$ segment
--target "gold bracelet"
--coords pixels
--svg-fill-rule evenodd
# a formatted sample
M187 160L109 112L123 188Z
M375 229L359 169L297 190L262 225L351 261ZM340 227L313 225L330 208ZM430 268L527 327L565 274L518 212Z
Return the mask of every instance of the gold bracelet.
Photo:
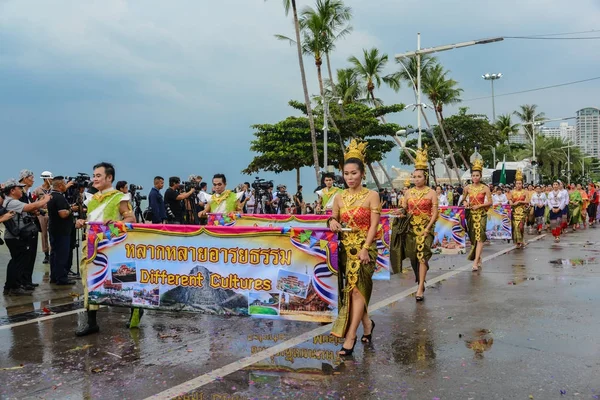
M133 213L132 211L128 211L122 214L123 217L127 217L134 214Z
M362 248L368 250L369 250L371 246L366 244L367 243L363 244Z

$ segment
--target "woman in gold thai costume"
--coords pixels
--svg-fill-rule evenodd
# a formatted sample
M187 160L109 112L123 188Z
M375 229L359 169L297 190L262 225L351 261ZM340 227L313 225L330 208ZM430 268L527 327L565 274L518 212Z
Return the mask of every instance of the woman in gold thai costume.
M410 220L404 248L405 254L410 260L418 286L416 297L417 302L424 300L424 296L426 275L429 268L428 262L432 255L431 247L434 239L434 226L438 216L438 197L435 191L428 186L428 172L427 151L419 149L416 154L415 163L415 170L412 175L415 186L408 190L402 201L401 206L398 212L401 217L405 214Z
M328 227L339 235L340 241L338 264L338 316L333 325L331 335L338 337L344 337L345 341L338 355L345 356L352 355L357 339L357 328L362 321L364 332L361 341L366 344L372 342L372 334L375 324L369 317L367 309L371 296L373 284L372 280L377 256L376 239L381 210L378 193L362 187L362 181L365 177L364 154L367 143L352 140L345 155L345 162L343 170L344 178L348 188L335 198L332 217L328 221Z
M483 167L483 161L479 158L475 159L471 168L471 177L472 183L465 188L463 194L464 198L463 205L467 210L467 228L471 244L471 249L468 256L468 260L474 261L472 271L478 271L482 263L481 256L484 242L487 241L486 229L488 208L492 205L491 193L488 186L481 183Z
M523 188L523 178L521 170L517 170L515 180L515 188L509 193L509 202L512 207L512 238L518 250L524 247L524 236L525 224L527 220L530 201L530 196L528 191Z

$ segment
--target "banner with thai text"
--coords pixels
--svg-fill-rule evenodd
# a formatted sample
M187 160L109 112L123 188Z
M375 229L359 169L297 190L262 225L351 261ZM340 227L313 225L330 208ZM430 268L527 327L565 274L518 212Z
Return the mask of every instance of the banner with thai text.
M247 315L259 317L326 322L331 321L337 313L337 235L327 229L320 228L260 227L230 227L214 226L200 228L196 226L127 224L116 222L109 225L91 223L88 238L88 277L89 303L165 310L188 311L226 315Z
M432 244L432 252L446 254L464 254L466 245L465 218L465 211L464 207L447 206L439 207L439 215L435 225L434 234L434 240Z
M512 223L511 225L512 210L510 205L497 205L489 208L487 221L486 232L488 239L512 239Z
M286 227L309 228L319 227L326 229L327 223L329 216L325 215L315 215L311 214L303 215L275 214L242 214L238 213L220 214L214 214L208 213L208 226L243 226L266 227ZM377 241L378 255L377 264L375 272L373 276L374 280L390 280L389 251L390 235L391 235L389 215L381 215L380 225L378 235L381 238Z

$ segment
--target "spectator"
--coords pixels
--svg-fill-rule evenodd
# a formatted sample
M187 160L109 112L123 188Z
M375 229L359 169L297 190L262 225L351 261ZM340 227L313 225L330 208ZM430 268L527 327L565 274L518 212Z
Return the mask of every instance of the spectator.
M69 263L69 253L71 250L71 233L74 228L74 224L71 207L68 203L64 195L68 187L62 176L57 176L52 181L52 191L50 195L50 200L48 204L49 230L52 253L51 254L51 270L50 283L54 283L58 285L67 285L71 286L76 283L68 279L68 273L71 267ZM73 184L72 180L69 185Z
M303 196L302 191L303 187L302 185L298 185L297 190L297 192L294 197L295 213L296 214L301 215L299 214L303 214L303 209L305 208L305 204L303 200Z
M49 218L47 214L48 210L45 208L40 209L40 210L40 215L37 217L39 221L42 238L41 242L42 244L42 251L46 254L42 264L49 264L49 253L50 249L49 247L48 228ZM42 185L36 188L33 192L36 200L44 197L50 195L51 191L51 183L53 178L53 174L49 171L43 171L40 177L43 181Z
M23 271L24 281L24 285L36 288L39 284L35 284L32 282L33 274L38 247L38 232L41 230L38 218L40 206L33 210L30 216L33 218L33 221L37 228L29 239L28 247L31 251L28 252L29 258ZM24 185L22 195L20 201L26 204L33 203L35 200L30 196L29 192L34 183L34 176L33 171L26 169L20 171L19 182Z
M247 204L250 200L252 195L252 192L251 187L249 182L244 182L242 186L242 190L243 194L241 199L240 201L243 206L242 209L243 213L248 213L248 208Z
M128 192L128 188L127 181L118 181L116 184L116 190L117 190L125 194L129 193Z
M169 177L169 187L166 191L164 197L165 206L168 222L171 224L183 224L183 212L181 204L181 201L186 199L193 195L196 189L192 188L187 192L180 193L181 187L180 183L181 181L179 177Z
M150 191L148 196L149 206L152 211L152 217L151 222L155 224L159 224L166 223L167 219L165 208L165 204L164 199L160 191L164 186L164 178L157 176L154 179L154 187Z
M3 204L7 211L14 212L11 223L19 229L18 233L9 229L8 222L5 222L6 229L4 238L7 246L10 252L11 258L7 268L7 275L3 293L6 295L30 295L35 286L31 285L30 276L27 275L30 264L32 258L31 253L35 249L31 246L34 236L37 240L37 226L33 223L34 217L26 213L32 213L45 206L50 199L49 195L39 201L34 203L26 203L22 202L24 184L11 179L6 182L4 186L4 190L6 198ZM32 259L35 260L35 254Z

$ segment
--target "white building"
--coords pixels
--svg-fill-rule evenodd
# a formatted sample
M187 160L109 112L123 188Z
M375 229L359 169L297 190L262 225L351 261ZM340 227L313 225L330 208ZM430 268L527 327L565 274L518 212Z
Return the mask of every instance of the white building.
M600 108L589 107L577 111L577 115L576 130L574 140L575 145L579 147L585 154L600 158Z
M387 184L386 176L384 171L377 164L373 164L372 166L375 174L379 183L383 185ZM372 183L376 182L375 181L372 176L369 170L368 169L367 178L367 182ZM383 164L383 165L385 169L385 164Z
M548 138L554 138L561 139L565 141L570 141L574 140L575 135L576 131L576 126L570 126L567 122L563 122L557 127L542 127L539 132L542 135Z
M529 143L529 139L527 134L520 130L520 132L509 136L509 143L512 144L518 144L525 145Z

